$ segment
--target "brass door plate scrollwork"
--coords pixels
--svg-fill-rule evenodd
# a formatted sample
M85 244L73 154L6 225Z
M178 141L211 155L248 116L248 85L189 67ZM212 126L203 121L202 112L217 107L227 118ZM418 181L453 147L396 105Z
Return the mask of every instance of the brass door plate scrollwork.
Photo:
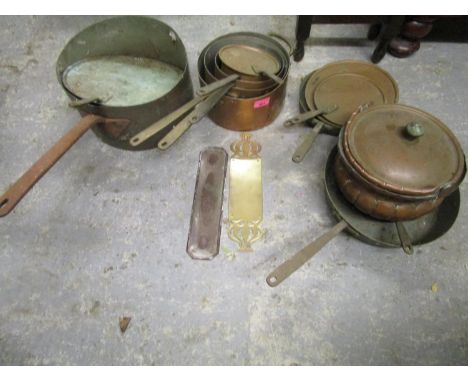
M237 243L241 252L247 252L252 251L251 245L263 237L264 231L260 226L263 219L262 164L260 155L261 145L251 139L251 134L247 133L241 133L241 139L231 144L230 148L232 152L230 161L229 184L229 222L228 235L230 239Z

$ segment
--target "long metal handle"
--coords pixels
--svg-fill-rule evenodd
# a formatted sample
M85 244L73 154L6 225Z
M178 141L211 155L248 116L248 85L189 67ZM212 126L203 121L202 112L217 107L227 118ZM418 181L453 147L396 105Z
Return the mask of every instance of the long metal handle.
M278 285L303 265L318 252L332 239L348 226L346 222L342 220L331 229L308 245L297 253L291 258L286 261L276 268L273 272L269 274L266 280L267 284L271 287L275 287Z
M323 122L318 122L306 135L302 143L298 146L293 155L292 160L296 163L300 163L311 148L314 141L324 126Z
M233 74L228 76L221 80L216 81L201 88L196 92L198 96L205 96L218 90L229 84L231 84L241 77L237 74Z
M188 112L194 107L202 101L205 97L195 97L190 101L185 104L148 127L134 136L130 140L130 144L135 147L141 144L153 136L161 131L169 125Z
M81 136L92 127L99 123L103 123L108 127L124 127L128 125L129 120L109 119L96 115L91 114L84 117L56 143L13 184L5 194L0 197L0 217L7 216L18 203L49 169L66 153Z
M233 84L229 84L228 86L211 94L202 102L196 106L194 110L190 113L171 130L163 139L159 141L158 148L162 150L166 150L190 128L194 124L201 120L221 99L228 91L232 88Z
M226 85L235 81L240 76L236 75L232 75L222 80L216 81L202 88L197 91L197 96L190 101L180 107L162 118L134 136L130 140L130 144L133 146L137 146L141 144L167 127L192 109L206 98L211 93Z
M324 113L322 110L313 110L308 112L300 114L296 116L285 121L283 125L285 127L291 127L293 126L314 118Z
M291 127L298 124L314 118L322 114L327 114L337 110L337 106L333 104L333 106L327 109L321 110L312 110L298 115L285 121L283 125L285 126L283 127Z

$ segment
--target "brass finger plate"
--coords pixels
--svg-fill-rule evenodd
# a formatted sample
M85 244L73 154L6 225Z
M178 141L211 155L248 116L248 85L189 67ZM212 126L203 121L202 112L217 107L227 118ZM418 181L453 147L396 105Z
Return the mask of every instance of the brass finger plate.
M216 256L219 251L224 184L228 157L224 149L216 147L212 147L206 149L200 153L199 164L193 204L191 220L187 245L187 253L194 259L209 260Z
M260 226L263 219L262 165L261 159L259 154L261 150L261 145L256 142L251 140L251 134L243 133L240 140L232 143L230 147L232 152L230 163L229 206L229 224L228 235L230 239L237 243L241 252L247 252L252 251L251 245L262 237L264 232Z

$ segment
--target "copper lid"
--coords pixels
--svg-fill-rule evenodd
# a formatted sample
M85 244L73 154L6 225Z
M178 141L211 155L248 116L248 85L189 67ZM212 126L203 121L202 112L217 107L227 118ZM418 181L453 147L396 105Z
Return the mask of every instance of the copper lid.
M457 139L448 127L435 117L417 108L397 104L375 106L353 114L342 133L340 140L341 149L345 160L360 177L369 184L382 190L407 196L434 197L448 194L458 187L465 174L465 161L462 149Z

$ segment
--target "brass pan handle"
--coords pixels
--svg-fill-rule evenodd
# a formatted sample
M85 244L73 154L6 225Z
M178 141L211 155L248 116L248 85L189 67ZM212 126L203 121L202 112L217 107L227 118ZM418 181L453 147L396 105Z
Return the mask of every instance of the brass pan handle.
M258 75L259 74L267 77L271 79L279 85L282 85L284 82L284 80L280 78L280 77L269 71L259 70L253 65L251 67L253 72Z
M269 274L266 280L267 284L271 287L275 287L287 278L304 264L317 253L331 240L335 237L343 230L349 226L344 220L342 220L327 232L312 242L289 259L276 268L273 272Z
M138 146L152 137L164 129L189 112L210 94L215 91L235 81L240 77L237 75L232 75L221 80L214 82L199 89L197 93L196 97L172 112L168 114L142 131L130 138L130 144L135 147Z
M283 125L285 127L291 127L293 126L312 119L320 115L330 113L338 109L338 105L333 105L327 109L321 110L311 110L307 112L298 115L285 121Z
M106 127L113 128L117 127L119 128L126 127L130 121L119 119L108 119L98 115L89 114L83 118L45 153L45 154L10 187L7 192L0 197L0 217L7 216L19 202L40 179L73 145L80 137L92 127L99 123L104 123Z
M300 163L311 148L313 143L318 135L321 131L324 126L324 122L319 122L310 130L312 131L307 132L306 136L294 153L292 159L296 163Z
M209 95L206 99L196 106L194 110L187 115L163 138L159 141L158 148L162 150L166 150L190 128L194 124L201 120L221 99L233 86L234 84L230 83L226 87L216 91Z

